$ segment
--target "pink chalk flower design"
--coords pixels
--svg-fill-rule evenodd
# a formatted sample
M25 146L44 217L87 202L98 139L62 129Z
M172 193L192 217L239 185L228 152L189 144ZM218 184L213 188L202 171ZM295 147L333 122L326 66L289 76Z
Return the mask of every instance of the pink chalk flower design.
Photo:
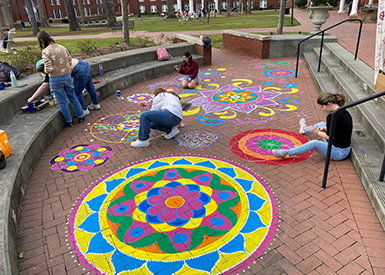
M249 113L254 110L259 106L278 105L272 98L278 97L278 93L262 91L261 86L247 87L240 87L231 85L227 85L217 90L205 91L199 92L204 96L193 99L190 103L194 106L201 106L206 113L210 113L219 112L229 109L245 113Z
M58 155L54 157L50 160L51 168L53 170L60 170L67 173L75 172L80 171L85 171L90 169L104 164L109 161L110 157L114 154L111 147L105 146L101 146L97 144L90 145L86 144L80 144L66 150L60 151Z

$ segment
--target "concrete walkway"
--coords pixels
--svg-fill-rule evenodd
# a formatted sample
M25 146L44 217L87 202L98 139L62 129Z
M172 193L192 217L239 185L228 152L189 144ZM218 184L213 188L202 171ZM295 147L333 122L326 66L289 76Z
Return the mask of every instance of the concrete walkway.
M363 28L358 57L374 69L375 41L375 36L376 23L364 23ZM330 30L330 33L337 37L340 44L354 54L357 41L356 41L358 33L359 24L355 22L349 22ZM310 32L314 30L314 25L312 24L307 11L295 10L294 13L295 18L302 24L300 26L288 27L284 27L284 32ZM323 28L329 27L346 19L350 18L344 13L340 13L336 10L330 11L330 17L323 26ZM136 31L134 32L130 32L130 37L149 37L156 40L160 35L162 33L158 33L143 31ZM109 33L80 36L85 39L100 38L121 37L121 32ZM254 33L259 32L276 32L276 28L255 28L251 29L236 29L239 31L250 32ZM186 31L185 34L194 35L208 35L221 33L221 30L211 30L209 31ZM79 39L79 36L54 36L54 40L69 39ZM15 38L15 41L28 41L32 39L29 37L22 37L18 38ZM181 32L163 32L165 36L170 38L175 34Z
M327 189L322 190L321 186L324 158L316 153L306 158L284 163L263 160L237 149L241 136L251 139L256 130L265 132L268 137L280 136L280 142L284 143L284 133L292 140L297 140L298 119L305 116L309 124L324 120L325 116L315 102L319 94L305 63L301 61L299 78L294 78L290 72L295 69L295 58L260 60L214 49L212 66L200 68L202 73L200 90L211 90L230 85L241 88L261 86L263 92L274 92L261 95L274 101L265 106L258 105L256 110L248 113L228 109L209 116L195 105L184 118L187 126L180 129L182 137L190 137L190 141L183 144L173 140L166 140L155 133L149 148L133 148L123 138L133 121L126 117L144 109L140 104L134 102L135 94L152 93L155 86L179 92L184 103L202 96L198 91L190 90L185 91L178 86L178 73L131 86L121 92L125 99L119 102L112 96L102 101L100 110L91 112L84 124L76 124L74 128L65 128L46 149L35 169L24 198L19 231L19 249L25 253L19 261L19 271L21 275L32 274L87 274L95 265L105 272L113 274L114 258L105 241L91 241L94 229L109 230L115 226L111 222L108 227L102 220L90 218L92 213L103 212L104 206L84 201L84 191L99 185L98 194L104 198L103 178L130 164L162 156L196 155L210 162L221 160L230 161L233 165L257 175L260 181L266 183L265 188L272 191L271 196L276 219L266 228L271 233L255 255L244 261L235 243L229 254L221 251L220 256L227 255L227 261L232 264L241 264L241 268L227 274L286 274L333 274L348 275L385 274L385 234L349 159L331 163ZM54 168L50 162L59 152L81 144L90 144L110 147L113 153L103 165L83 171L65 173ZM149 256L143 265L139 249L131 254L121 253L119 257L132 256L126 263L136 263L138 269L128 274L151 274L146 270L161 265L163 270L154 274L171 274L176 265L166 260L173 254L163 253L157 265L151 265L153 259ZM179 274L209 274L199 270L206 270L208 264L217 262L209 249L216 239L208 239L202 257L207 260L188 263L195 266L195 273L190 269L180 270ZM116 131L98 131L106 120L116 127ZM347 46L349 37L357 24L348 24L344 29ZM212 145L198 149L185 148L198 138L202 141L197 144ZM374 39L370 29L364 29L363 40ZM287 77L268 77L284 70ZM244 236L244 242L254 250L255 246ZM118 241L111 242L110 237L103 238L121 248ZM76 210L76 233L72 227ZM230 236L242 238L233 229ZM302 16L305 21L305 13L298 12L295 16ZM332 13L331 20L342 15ZM313 135L306 135L307 139L315 139ZM130 264L125 270L134 270ZM228 178L235 177L229 172ZM87 259L81 257L87 253ZM182 242L178 239L173 244ZM127 205L136 208L135 204ZM371 44L367 40L364 45ZM93 198L99 197L92 193ZM259 234L253 237L260 238Z

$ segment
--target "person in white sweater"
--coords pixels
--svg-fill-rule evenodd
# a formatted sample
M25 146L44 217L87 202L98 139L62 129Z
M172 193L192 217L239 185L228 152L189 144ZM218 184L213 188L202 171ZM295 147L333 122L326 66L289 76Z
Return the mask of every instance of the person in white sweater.
M142 113L140 119L140 124L138 136L137 140L131 143L131 147L148 147L150 144L149 139L150 129L156 129L161 131L166 132L165 139L171 139L176 136L179 132L177 125L182 121L183 115L182 107L181 105L179 96L173 92L168 92L161 88L159 88L154 91L155 97L151 109Z

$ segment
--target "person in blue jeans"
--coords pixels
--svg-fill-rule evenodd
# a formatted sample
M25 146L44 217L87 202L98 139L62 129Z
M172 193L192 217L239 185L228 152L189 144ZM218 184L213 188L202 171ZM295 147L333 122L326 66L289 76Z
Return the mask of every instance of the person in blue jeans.
M90 66L87 62L80 60L76 59L72 59L72 63L71 68L72 71L71 76L73 77L73 81L76 95L80 103L85 114L88 115L89 113L89 109L97 110L101 108L100 107L98 97L93 83L92 74L92 70ZM83 97L83 90L86 89L91 99L92 104L89 105L88 108Z
M177 125L182 121L183 115L182 107L181 105L179 96L173 92L168 92L161 88L159 88L154 91L155 96L153 103L150 110L142 113L140 119L140 124L138 136L137 140L131 143L131 147L148 147L150 144L149 139L150 129L156 129L161 131L166 132L165 139L171 139L176 136L179 132Z
M75 94L70 70L72 62L72 58L66 48L60 45L55 43L54 39L52 39L48 33L44 31L40 31L37 36L37 39L39 43L40 49L42 49L42 57L44 64L44 70L49 76L49 84L56 97L60 109L68 126L72 127L74 124L67 101L67 97L71 103L79 120L80 124L85 122L85 116L81 106Z
M329 135L329 127L331 123L332 113L345 103L345 98L343 94L339 93L324 93L318 97L317 102L323 111L327 112L326 122L321 122L311 126L306 126L306 121L303 117L299 123L299 133L304 134L308 132L312 132L317 136L322 138L322 141L317 140L313 140L294 148L288 149L280 149L272 150L273 155L278 158L283 158L290 157L306 153L310 151L314 150L323 156L326 157ZM353 127L352 117L347 110L342 110L337 115L335 122L335 132L333 140L330 158L333 160L342 160L348 157L350 152L351 138Z
M71 75L73 78L73 83L76 95L81 105L85 115L87 115L90 113L88 109L92 109L96 110L100 109L98 97L95 88L93 84L92 75L92 71L90 66L87 62L75 59L72 59L71 71ZM39 96L43 95L50 88L49 81L49 77L46 73L45 78L43 83L33 95L27 100L29 104ZM87 107L85 101L83 97L83 92L84 88L87 90L91 98L91 104ZM37 71L44 73L44 67L43 60L39 60L36 64Z

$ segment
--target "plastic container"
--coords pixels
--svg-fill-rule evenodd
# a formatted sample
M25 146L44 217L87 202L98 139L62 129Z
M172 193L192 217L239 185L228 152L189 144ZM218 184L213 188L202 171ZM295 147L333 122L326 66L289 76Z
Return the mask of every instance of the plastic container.
M10 71L10 76L11 82L13 87L18 87L18 86L15 74L14 75L13 71Z
M104 73L103 66L104 65L100 64L99 65L100 76L104 76Z
M30 112L34 112L34 103L28 103L28 107Z
M117 90L116 93L118 103L119 102L122 100L121 94L121 90Z

